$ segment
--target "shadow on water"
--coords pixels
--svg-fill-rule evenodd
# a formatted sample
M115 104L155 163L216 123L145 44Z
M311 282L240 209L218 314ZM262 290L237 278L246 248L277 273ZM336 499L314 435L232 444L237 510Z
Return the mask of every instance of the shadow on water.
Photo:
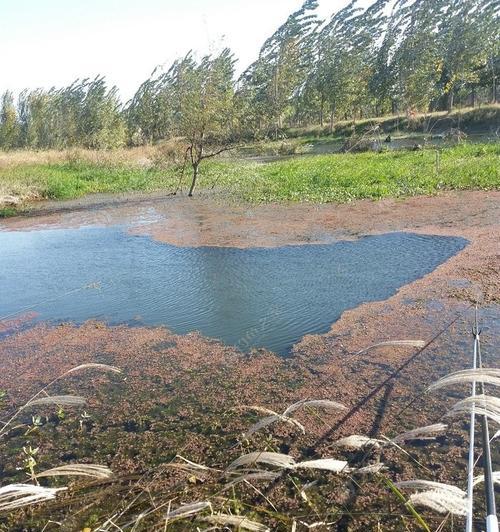
M38 303L39 319L81 322L94 317L112 323L138 323L150 325L164 325L176 333L183 334L195 330L246 351L254 347L264 347L284 355L305 334L326 332L345 310L366 302L387 299L403 286L425 275L465 247L467 241L461 238L398 233L363 237L355 241L343 241L332 244L243 249L224 247L183 248L157 242L148 237L129 235L124 226L0 233L0 317ZM76 287L99 281L101 288L76 292L67 297L54 298Z

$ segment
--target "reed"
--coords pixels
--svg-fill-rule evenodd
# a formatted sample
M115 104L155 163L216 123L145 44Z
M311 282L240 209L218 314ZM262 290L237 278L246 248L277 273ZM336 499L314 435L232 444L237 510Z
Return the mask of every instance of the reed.
M424 480L412 480L395 483L395 486L400 489L425 490L412 494L409 499L412 504L416 506L424 506L432 509L440 513L450 513L454 515L465 516L467 512L467 496L466 492L455 486L442 483Z
M269 532L270 528L262 524L243 516L237 516L221 513L216 513L209 516L200 517L199 520L216 525L220 525L224 527L234 527L238 530L246 530L252 532Z
M56 494L67 489L68 488L50 488L27 484L11 484L0 488L0 511L10 511L19 508L52 500L56 497Z
M435 382L428 387L428 391L434 391L449 386L460 384L468 384L472 382L477 381L495 386L500 386L500 370L492 368L482 368L480 369L469 369L455 372L444 377Z
M63 476L78 476L91 477L97 479L107 479L113 477L113 472L107 467L96 464L70 464L49 469L40 473L36 474L36 478Z
M402 443L414 440L430 440L434 439L439 436L444 435L448 426L443 423L434 424L417 428L403 433L396 436L390 441L397 443Z

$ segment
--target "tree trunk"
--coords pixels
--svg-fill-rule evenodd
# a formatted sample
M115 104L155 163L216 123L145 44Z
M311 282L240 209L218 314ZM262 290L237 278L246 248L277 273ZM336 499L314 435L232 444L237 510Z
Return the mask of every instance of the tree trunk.
M324 123L324 98L322 94L321 98L320 111L319 122L320 120L320 126L323 127Z
M193 193L196 183L198 175L198 173L199 161L197 161L192 164L193 170L192 182L190 188L188 195L190 197L192 197Z
M333 132L334 122L335 114L335 110L336 109L332 108L330 114L330 116L329 131L331 135Z
M450 112L453 110L454 98L454 92L455 91L451 90L448 95L448 101L447 105L448 109L448 112Z
M494 57L490 55L490 59L489 62L491 67L492 81L491 103L496 104L497 102L497 82L495 68Z

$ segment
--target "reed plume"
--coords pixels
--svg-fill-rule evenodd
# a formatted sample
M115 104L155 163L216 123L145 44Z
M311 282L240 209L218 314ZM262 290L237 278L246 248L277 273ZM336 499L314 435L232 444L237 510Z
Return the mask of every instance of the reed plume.
M48 396L35 399L29 402L25 406L27 407L37 405L52 405L54 404L60 406L85 406L87 402L85 398L81 396L65 395L58 395L56 396Z
M106 479L113 476L113 472L107 467L96 464L71 464L57 467L41 472L36 475L37 478L57 476L81 476L92 477L98 479Z
M435 439L436 437L444 434L447 428L447 425L442 423L434 424L414 429L398 435L391 440L392 442L399 443L403 443L407 441L416 440L426 440Z
M426 506L440 513L450 513L456 515L466 515L467 509L467 493L455 486L437 482L416 479L418 480L403 481L395 484L396 488L418 490L423 489L424 491L415 493L410 496L409 502L414 505Z
M422 340L394 340L392 341L386 341L373 344L355 353L355 355L360 355L365 353L370 350L378 347L391 346L406 346L422 348L426 345L426 342Z
M353 450L358 450L363 448L372 446L376 448L385 443L383 440L375 439L362 435L351 435L346 437L345 437L338 440L333 443L334 446L348 449Z
M458 371L445 376L432 384L428 387L428 391L433 391L448 386L476 381L496 386L500 386L500 370L492 368L483 368L479 369L470 369Z
M11 484L0 488L0 511L9 511L18 508L54 499L58 492L66 490L68 488L50 488L27 484Z
M208 508L212 508L212 504L208 501L201 501L199 502L183 505L174 510L169 510L165 516L165 520L180 519L190 517L199 513L203 511Z
M269 532L270 530L268 527L260 523L249 519L243 516L237 516L221 513L217 513L209 516L200 517L199 520L216 525L220 525L225 527L232 526L239 530L246 530L252 532Z

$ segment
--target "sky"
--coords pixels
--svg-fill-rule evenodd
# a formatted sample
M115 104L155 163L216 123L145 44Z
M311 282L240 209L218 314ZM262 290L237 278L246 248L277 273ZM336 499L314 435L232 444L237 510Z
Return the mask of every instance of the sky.
M75 79L104 74L110 85L116 85L124 102L132 97L141 82L147 79L157 65L168 65L191 49L200 54L215 52L228 45L239 59L236 70L240 72L256 58L261 45L294 10L300 8L303 0L0 0L0 91L12 90L16 95L21 89L69 85ZM320 0L318 14L325 19L346 4L346 0Z

